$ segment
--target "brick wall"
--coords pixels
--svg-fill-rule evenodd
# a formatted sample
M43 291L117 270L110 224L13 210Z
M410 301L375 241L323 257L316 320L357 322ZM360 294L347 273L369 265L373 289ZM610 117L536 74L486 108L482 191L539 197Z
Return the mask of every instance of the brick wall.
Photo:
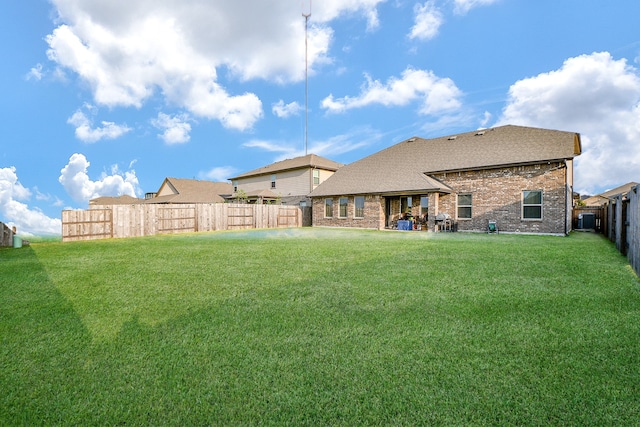
M353 228L384 229L384 198L377 195L365 195L364 212L364 218L355 218L355 207L354 196L328 197L333 199L333 217L329 218L325 217L325 197L313 198L313 210L312 214L313 220L313 226L348 227ZM339 217L339 201L340 197L348 197L347 213L346 217Z
M457 230L486 230L488 221L496 221L500 231L536 233L564 234L567 223L566 201L567 193L565 182L566 169L563 163L552 163L485 170L438 174L434 176L453 189L459 194L472 194L472 219L457 219L456 194L440 196L439 211L448 213L457 220ZM543 190L542 220L522 220L522 194L522 190Z

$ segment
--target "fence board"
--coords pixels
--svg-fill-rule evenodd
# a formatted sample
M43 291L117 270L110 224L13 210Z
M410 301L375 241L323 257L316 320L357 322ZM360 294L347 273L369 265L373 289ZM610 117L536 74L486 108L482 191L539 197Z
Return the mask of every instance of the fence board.
M0 247L9 247L13 246L13 238L14 234L12 229L10 228L5 224L1 222L0 223L1 234L0 237Z
M113 212L109 209L93 209L85 211L62 211L62 218L63 228L62 226L63 240L89 240L107 238L113 237Z
M170 205L162 205L157 208L157 216L159 222L157 232L170 234L175 233L195 232L197 230L196 209L195 205L178 205L174 206Z
M255 212L258 212L253 208L258 205L244 205L236 204L234 205L230 205L227 217L229 222L228 223L229 229L243 229L256 228Z
M639 185L632 188L628 193L629 207L627 218L628 222L628 250L627 255L631 265L637 274L640 276L640 185Z
M140 204L137 205L112 205L93 206L88 211L63 211L63 241L134 237L161 234L256 228L302 227L302 212L298 206L239 204L186 204L182 205Z
M611 241L615 243L617 249L628 257L630 264L640 277L640 185L634 187L625 195L618 195L609 202L606 208L607 215L606 216L608 233L607 236Z
M282 205L278 211L278 227L294 227L298 226L299 210L297 209L291 209L288 206L282 207Z

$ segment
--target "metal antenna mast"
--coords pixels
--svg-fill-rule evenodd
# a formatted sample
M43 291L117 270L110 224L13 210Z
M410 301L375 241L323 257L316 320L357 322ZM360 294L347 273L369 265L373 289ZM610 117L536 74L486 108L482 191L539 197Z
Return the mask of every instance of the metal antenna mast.
M302 13L302 15L305 19L305 156L307 155L308 143L308 22L311 15L311 0L309 2L309 14Z

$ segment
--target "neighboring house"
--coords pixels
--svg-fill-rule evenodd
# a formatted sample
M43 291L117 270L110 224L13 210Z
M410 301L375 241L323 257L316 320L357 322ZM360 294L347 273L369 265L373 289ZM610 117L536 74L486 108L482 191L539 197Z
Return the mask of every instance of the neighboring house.
M431 139L411 138L343 167L311 193L313 204L313 226L355 227L379 229L394 227L400 214L411 214L422 229L434 230L446 216L453 222L453 228L462 231L487 231L489 221L495 222L499 231L533 233L566 234L571 230L573 181L573 158L581 153L581 141L578 133L509 125L494 128Z
M599 207L603 206L610 201L610 199L615 197L621 194L625 195L634 187L639 184L636 182L631 182L615 188L594 196L589 197L583 200L584 205L590 207Z
M233 193L228 199L234 199L241 197L252 203L262 203L278 201L284 204L303 204L311 202L308 198L309 193L328 178L343 165L333 161L314 154L310 154L305 156L284 160L229 178L233 186Z
M157 192L152 197L146 198L145 203L151 203L155 204L162 203L180 204L201 203L225 203L225 197L231 194L233 189L230 183L186 179L166 178Z
M134 204L181 204L204 203L224 203L226 197L232 193L232 187L230 183L195 180L189 179L165 178L157 193L147 193L144 199L136 198L126 195L115 197L99 197L89 201L90 208L96 206Z

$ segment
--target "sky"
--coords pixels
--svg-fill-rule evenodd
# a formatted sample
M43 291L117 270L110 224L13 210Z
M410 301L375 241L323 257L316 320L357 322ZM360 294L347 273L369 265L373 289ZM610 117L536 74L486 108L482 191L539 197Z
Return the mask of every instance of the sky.
M575 192L593 195L640 178L640 3L636 0L427 0L266 0L21 0L0 4L0 92L0 219L25 235L61 234L61 211L68 209L87 209L90 198L125 194L138 197L157 191L166 177L221 181L279 160L311 153L348 164L413 136L437 137L507 124L548 128L581 133L583 153L575 159ZM309 14L306 39L303 15Z

